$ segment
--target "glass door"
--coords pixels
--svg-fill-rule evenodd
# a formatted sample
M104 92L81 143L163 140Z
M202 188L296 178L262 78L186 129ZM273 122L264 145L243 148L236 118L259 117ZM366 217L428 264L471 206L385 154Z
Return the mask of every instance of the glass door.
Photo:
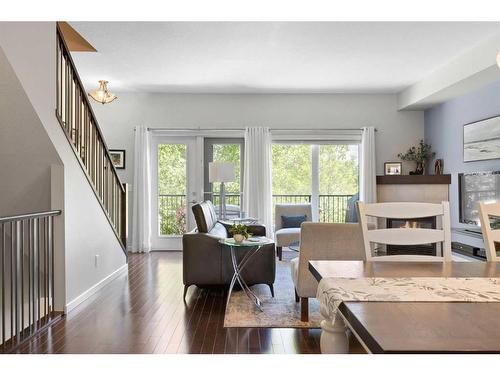
M152 168L152 246L154 250L182 250L182 235L195 227L194 220L191 209L193 203L199 199L196 187L196 137L166 137L153 137L151 158Z
M225 184L226 208L226 219L242 217L241 207L242 201L243 174L244 138L205 138L204 143L204 190L205 200L210 200L214 203L217 214L219 210L220 196L220 183L210 183L209 180L208 166L210 162L227 162L234 165L235 175L235 180Z

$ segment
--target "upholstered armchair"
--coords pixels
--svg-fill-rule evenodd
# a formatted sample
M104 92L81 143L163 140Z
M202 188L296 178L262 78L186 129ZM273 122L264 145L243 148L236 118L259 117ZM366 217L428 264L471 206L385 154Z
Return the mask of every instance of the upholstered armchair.
M274 229L275 233L275 243L279 260L282 260L282 248L291 245L291 244L300 240L300 227L294 228L284 228L283 223L282 216L293 216L306 215L306 221L312 221L312 213L311 204L276 204L275 209L275 225Z
M309 270L308 262L311 260L365 260L365 255L363 241L362 230L359 224L355 223L319 223L305 222L301 224L300 241L300 249L299 256L291 261L291 274L295 288L295 294L296 302L301 302L301 321L308 321L309 310L308 299L316 297L318 283Z

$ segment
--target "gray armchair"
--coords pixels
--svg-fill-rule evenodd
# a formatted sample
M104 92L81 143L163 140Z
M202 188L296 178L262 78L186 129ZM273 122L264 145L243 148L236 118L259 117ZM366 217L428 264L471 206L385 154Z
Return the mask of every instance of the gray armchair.
M197 224L197 229L183 235L183 269L184 299L190 285L196 285L200 287L218 285L228 285L234 273L229 250L219 243L220 238L229 238L228 230L232 223L217 222L217 216L212 202L206 201L193 206L192 210ZM242 275L248 285L261 284L267 284L274 298L274 291L273 286L275 279L276 270L275 247L272 243L265 246L251 258L243 270ZM266 236L265 227L261 225L249 225L249 231L255 235ZM245 249L237 249L238 260L245 255Z

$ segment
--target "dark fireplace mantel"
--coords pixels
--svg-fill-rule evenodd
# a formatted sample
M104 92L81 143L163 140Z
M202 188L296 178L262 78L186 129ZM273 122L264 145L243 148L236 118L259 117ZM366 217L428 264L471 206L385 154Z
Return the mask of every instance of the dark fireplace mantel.
M391 175L377 176L376 181L378 185L386 184L447 184L447 185L451 184L451 174L446 174L444 175Z

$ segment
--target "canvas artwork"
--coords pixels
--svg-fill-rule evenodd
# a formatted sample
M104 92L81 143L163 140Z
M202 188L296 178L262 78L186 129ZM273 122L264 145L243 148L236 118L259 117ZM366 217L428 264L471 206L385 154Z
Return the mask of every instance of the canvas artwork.
M491 118L473 123L464 125L464 148L463 152L464 162L483 160L496 159L500 158L500 116Z

